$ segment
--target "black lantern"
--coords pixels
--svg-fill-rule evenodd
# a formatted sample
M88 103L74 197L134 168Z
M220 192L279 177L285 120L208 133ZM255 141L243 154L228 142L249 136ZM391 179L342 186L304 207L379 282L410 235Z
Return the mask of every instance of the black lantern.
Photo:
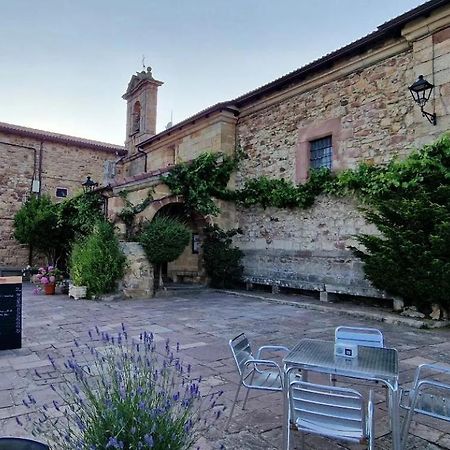
M93 181L92 181L90 176L87 176L87 178L85 182L83 183L82 184L84 191L85 192L89 192L93 191L97 186L98 188L98 183Z
M430 97L433 89L435 86L424 79L423 75L420 75L416 81L409 87L409 89L414 100L419 106L421 110L423 116L427 118L430 123L436 126L436 114L424 111L424 108Z

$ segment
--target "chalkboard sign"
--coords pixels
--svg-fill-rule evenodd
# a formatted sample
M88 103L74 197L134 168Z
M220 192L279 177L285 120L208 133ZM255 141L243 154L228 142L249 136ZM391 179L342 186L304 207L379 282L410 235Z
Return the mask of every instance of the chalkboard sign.
M19 275L14 277L0 277L0 350L21 348L22 316L22 279Z

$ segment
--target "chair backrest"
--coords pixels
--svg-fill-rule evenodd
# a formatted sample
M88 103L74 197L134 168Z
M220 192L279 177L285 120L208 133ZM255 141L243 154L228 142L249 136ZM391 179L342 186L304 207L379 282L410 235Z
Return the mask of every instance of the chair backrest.
M315 384L301 381L292 381L289 387L289 396L292 419L300 430L308 431L325 436L336 437L359 440L365 436L365 418L364 401L360 393L352 389Z
M346 326L338 326L335 331L335 342L338 343L344 342L353 344L361 346L383 348L384 346L384 338L382 333L379 329L372 328L350 327Z
M414 408L414 412L418 412L429 416L450 422L450 368L435 364L423 364L417 369L413 386L410 392L410 403L408 406Z
M229 345L231 349L232 353L240 374L242 375L245 369L245 363L249 360L254 359L252 353L251 347L249 342L247 338L243 332L237 336L229 341Z
M45 444L35 441L27 439L19 438L5 437L0 439L0 450L49 450L49 447Z

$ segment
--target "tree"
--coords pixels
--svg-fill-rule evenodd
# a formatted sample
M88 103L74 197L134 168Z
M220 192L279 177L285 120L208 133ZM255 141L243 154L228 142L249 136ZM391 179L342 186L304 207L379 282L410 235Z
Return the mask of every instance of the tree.
M422 309L429 309L432 303L436 303L449 310L450 304L450 136L445 136L431 145L425 147L404 160L392 162L383 174L384 183L378 183L380 188L373 192L379 192L370 199L371 207L366 209L366 218L377 226L381 236L363 234L358 237L358 241L365 246L364 250L355 250L356 254L363 259L365 274L375 286L402 297L408 302Z
M159 266L159 286L163 288L162 271L162 264L173 261L179 257L190 240L190 231L186 225L174 218L165 216L156 217L150 222L144 224L139 240L145 251L148 259L150 263Z
M211 285L219 287L231 286L240 280L243 270L241 263L243 252L238 248L232 246L232 238L237 234L241 234L241 229L234 229L225 231L214 225L205 228L205 239L203 245L203 257L205 265L205 269L211 281Z
M60 229L58 225L58 216L57 205L53 204L49 196L43 196L39 197L31 196L16 214L14 218L14 237L19 243L28 245L33 248L43 253L46 257L48 263L56 263L61 244L60 235Z

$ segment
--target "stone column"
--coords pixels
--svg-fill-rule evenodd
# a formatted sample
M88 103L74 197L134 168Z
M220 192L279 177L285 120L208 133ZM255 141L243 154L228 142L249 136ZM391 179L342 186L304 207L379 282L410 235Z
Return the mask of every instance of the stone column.
M154 294L154 284L153 267L148 261L143 248L138 242L121 242L120 245L123 252L127 260L127 264L124 276L120 284L120 291L123 292L124 296L130 298L151 298Z

